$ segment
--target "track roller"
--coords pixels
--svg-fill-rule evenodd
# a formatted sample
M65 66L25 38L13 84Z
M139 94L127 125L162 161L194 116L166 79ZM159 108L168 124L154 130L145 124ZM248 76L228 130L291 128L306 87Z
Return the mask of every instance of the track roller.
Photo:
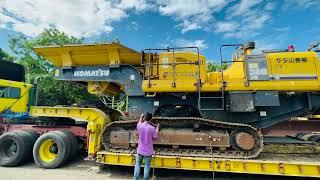
M47 133L46 133L39 137L35 144L33 148L33 157L36 164L40 167L50 169L56 168L61 166L69 160L71 155L72 145L71 141L67 134L61 131L52 131Z
M240 150L246 151L250 150L254 148L256 143L256 140L252 134L248 132L244 131L240 131L236 130L236 131L231 132L230 136L231 138L231 144L235 149Z
M9 167L16 166L25 162L31 159L32 151L33 144L34 144L36 139L28 132L24 131L16 131L12 132L7 132L0 136L0 165L3 166L7 166Z

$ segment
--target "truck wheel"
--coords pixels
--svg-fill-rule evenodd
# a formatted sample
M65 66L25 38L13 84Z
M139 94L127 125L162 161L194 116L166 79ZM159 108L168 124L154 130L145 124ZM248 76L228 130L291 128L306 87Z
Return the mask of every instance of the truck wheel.
M316 135L312 137L313 138L309 140L316 142L320 142L320 135Z
M23 130L18 130L20 131L15 131L15 133L16 133L23 139L24 143L24 148L25 146L23 153L23 162L25 162L32 159L32 153L33 145L34 145L36 140L32 134L28 132Z
M52 131L47 133L46 133L39 137L35 144L33 148L33 157L35 162L39 167L51 169L59 167L62 165L69 159L71 151L71 143L69 139L65 134L60 131Z
M11 167L16 166L27 160L30 155L30 147L32 150L32 144L29 139L28 135L24 134L19 131L15 132L7 132L0 136L0 165L3 166Z
M35 131L31 129L26 129L28 130L22 130L28 133L32 136L33 144L35 143L39 136L39 134Z
M75 135L74 137L74 134L67 130L63 130L62 132L66 134L70 140L71 142L72 147L71 148L71 154L70 159L74 158L77 154L79 150L79 144L77 139Z
M297 133L296 133L295 137L301 139L302 139L304 135L309 134L305 132L299 132Z

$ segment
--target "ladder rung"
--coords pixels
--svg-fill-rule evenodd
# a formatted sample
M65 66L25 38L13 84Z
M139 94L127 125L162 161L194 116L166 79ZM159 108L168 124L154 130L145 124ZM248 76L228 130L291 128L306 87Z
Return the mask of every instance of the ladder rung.
M246 62L244 61L222 61L220 62L224 63L237 62Z
M215 108L211 109L199 109L205 111L218 110L225 110L221 108Z
M224 97L200 97L200 99L222 99Z

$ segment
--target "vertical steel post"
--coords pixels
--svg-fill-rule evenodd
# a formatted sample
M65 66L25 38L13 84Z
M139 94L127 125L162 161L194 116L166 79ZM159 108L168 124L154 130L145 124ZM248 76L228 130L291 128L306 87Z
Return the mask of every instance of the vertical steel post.
M173 80L172 87L176 87L176 76L175 78L176 74L175 75L176 72L175 65L176 67L175 62L175 56L174 52L175 54L175 50L176 49L172 48L172 66L173 70L172 68L173 74Z

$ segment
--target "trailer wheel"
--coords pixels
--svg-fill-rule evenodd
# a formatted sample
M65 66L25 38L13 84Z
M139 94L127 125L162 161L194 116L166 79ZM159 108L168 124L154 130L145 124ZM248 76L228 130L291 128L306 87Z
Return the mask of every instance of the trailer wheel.
M0 165L3 166L11 167L16 166L24 162L29 159L33 145L28 136L29 135L24 133L26 132L21 131L17 131L15 132L7 132L0 136Z
M44 134L38 138L33 148L33 157L35 162L39 167L51 169L59 167L62 165L69 159L71 151L71 143L69 139L63 132L59 131L53 131Z
M28 130L22 130L28 133L32 136L33 144L35 143L39 136L39 134L35 131L31 129L26 129Z
M320 142L320 135L316 135L314 136L309 140L316 142Z
M36 140L32 134L31 133L24 130L20 130L15 132L23 139L24 143L24 148L25 146L23 153L24 153L23 156L23 162L25 162L32 159L32 155L33 145L35 144Z
M296 133L295 137L299 139L302 139L304 135L309 134L306 132L300 132Z
M63 130L62 132L66 134L71 142L72 147L71 148L71 153L70 160L76 156L79 150L79 144L77 139L75 135L69 131L67 130Z

